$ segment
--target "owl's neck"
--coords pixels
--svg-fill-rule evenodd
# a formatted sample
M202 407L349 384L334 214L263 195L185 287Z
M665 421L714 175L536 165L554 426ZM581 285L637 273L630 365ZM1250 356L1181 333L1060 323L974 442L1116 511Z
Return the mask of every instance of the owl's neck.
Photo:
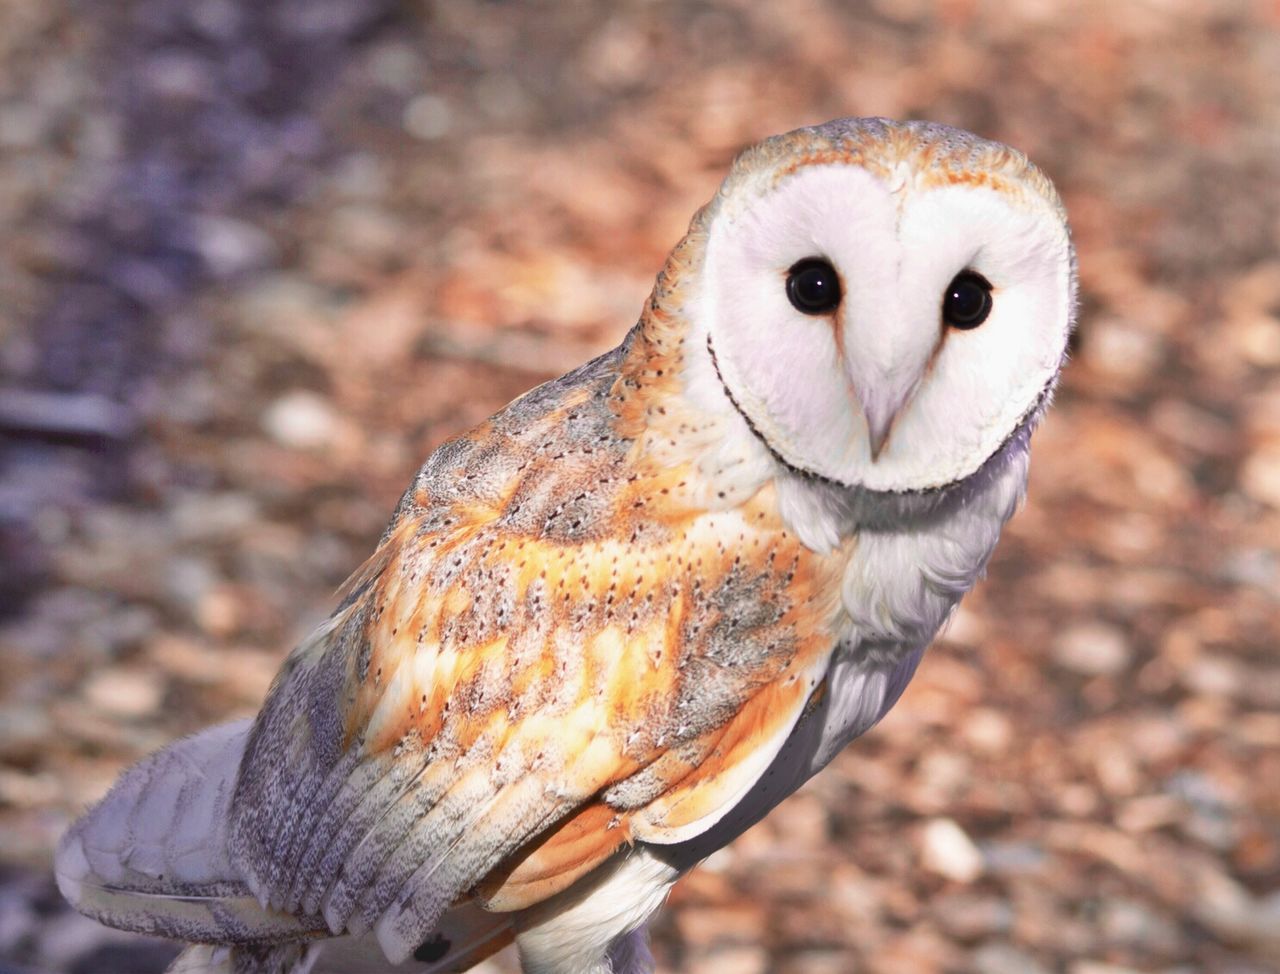
M750 502L768 508L779 528L791 531L816 553L827 554L844 547L859 525L851 515L857 492L800 474L778 458L743 416L724 383L707 335L687 310L692 303L690 280L697 280L698 230L696 226L671 256L635 328L627 335L613 401L620 432L636 443L637 456L652 466L688 471L681 481L685 505L710 512L735 508Z
M639 323L627 336L613 397L618 431L634 442L635 462L641 467L681 471L678 496L669 501L710 513L737 508L750 503L768 508L779 528L785 527L773 482L779 469L772 455L752 433L727 398L708 357L704 338L681 311L679 290L664 288L665 276L660 279ZM810 544L816 550L830 549L833 545Z

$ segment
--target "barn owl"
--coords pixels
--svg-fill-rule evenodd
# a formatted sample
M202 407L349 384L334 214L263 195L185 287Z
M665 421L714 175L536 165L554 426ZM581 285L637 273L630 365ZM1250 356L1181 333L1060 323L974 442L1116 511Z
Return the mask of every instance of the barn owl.
M668 259L638 321L615 350L520 397L479 427L440 446L413 479L374 554L347 582L333 615L290 654L255 720L223 725L178 742L137 764L61 840L55 866L62 893L82 912L114 926L193 942L172 969L253 972L464 970L514 940L527 974L632 974L653 969L643 930L677 877L756 822L896 703L931 639L981 572L1026 486L1029 441L1058 379L1075 313L1075 260L1062 205L1049 180L1018 151L939 124L847 118L773 137L743 152Z

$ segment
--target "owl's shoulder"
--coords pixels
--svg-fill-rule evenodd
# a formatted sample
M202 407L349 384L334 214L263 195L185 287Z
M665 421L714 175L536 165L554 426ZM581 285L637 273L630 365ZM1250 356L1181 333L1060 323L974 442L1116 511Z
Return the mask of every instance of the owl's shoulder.
M574 370L529 391L474 428L442 443L424 462L400 500L384 536L383 543L408 520L417 521L423 530L431 531L457 524L459 518L478 517L509 509L518 491L536 484L546 494L557 492L555 484L591 476L622 461L631 443L616 429L615 388L631 337L621 345Z

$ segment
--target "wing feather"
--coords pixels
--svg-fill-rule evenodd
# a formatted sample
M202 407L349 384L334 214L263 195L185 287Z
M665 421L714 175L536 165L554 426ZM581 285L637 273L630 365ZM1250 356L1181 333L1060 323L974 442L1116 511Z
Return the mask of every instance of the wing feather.
M507 855L530 837L552 825L565 811L569 803L563 799L547 803L543 788L535 781L527 780L508 786L500 800L489 806L486 814L468 820L448 848L426 858L413 871L407 868L408 863L397 864L396 873L389 877L371 913L378 916L375 932L388 957L403 956L435 926L440 911L448 907L448 891L471 886L497 866ZM433 843L434 836L422 836ZM385 898L390 892L393 903Z
M501 912L523 909L558 893L614 854L622 844L631 841L630 833L617 810L600 801L583 807L554 830L540 833L532 843L489 872L476 889L478 899L486 908Z
M815 555L782 528L769 487L743 505L715 512L683 501L652 505L653 497L676 497L698 473L688 466L638 464L634 442L617 433L611 404L616 373L598 365L581 372L556 395L526 396L473 435L447 444L425 466L374 557L360 570L334 620L294 653L269 697L250 740L232 808L232 858L262 902L323 917L332 933L375 931L390 959L404 958L449 906L477 890L489 909L516 909L558 892L632 839L672 843L711 827L762 773L794 725L834 649L841 554Z
M361 827L377 813L381 796L388 793L393 783L394 762L389 755L361 759L356 746L349 758L336 765L334 771L340 774L345 770L349 776L329 802L317 801L308 844L296 868L287 901L292 908L311 913L319 912L327 881L332 878L355 844L367 834L367 827Z
M366 932L399 892L407 875L426 863L441 861L461 838L473 815L496 800L501 791L483 766L476 765L464 774L450 779L447 790L414 817L405 817L394 831L382 830L371 832L365 843L348 861L339 880L326 899L325 912L332 925L345 926L359 933Z

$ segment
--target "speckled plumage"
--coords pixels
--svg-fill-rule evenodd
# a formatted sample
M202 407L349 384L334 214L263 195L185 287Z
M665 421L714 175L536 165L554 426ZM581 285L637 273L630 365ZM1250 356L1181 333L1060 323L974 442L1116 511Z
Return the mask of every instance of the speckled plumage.
M805 168L857 167L896 192L971 186L1061 224L1048 239L1071 261L1060 205L1048 182L1015 151L939 126L846 120L777 137L745 152L666 264L639 322L616 350L520 398L475 430L441 445L412 482L373 557L348 582L334 616L290 655L254 725L178 744L210 769L175 798L174 822L211 794L221 802L200 869L147 868L130 821L156 774L176 776L179 757L155 759L146 774L136 770L63 841L59 869L65 891L84 911L118 925L192 939L259 946L227 961L249 971L314 963L313 942L342 934L352 944L372 933L388 958L466 966L517 935L527 971L644 970L648 957L632 936L680 873L751 824L884 714L904 689L927 643L981 571L1024 488L1028 435L1047 403L1063 348L1047 348L1044 379L1024 390L1013 424L953 461L968 471L924 488L870 489L809 454L775 415L778 392L742 385L740 351L719 354L704 263L713 228L754 220L754 206ZM207 906L147 910L129 901L129 892L191 897ZM833 318L837 355L845 334Z
M422 920L403 919L410 948L442 909L525 844L569 816L594 828L564 873L545 874L556 840L503 867L504 880L487 882L483 899L502 908L524 906L557 890L625 842L662 837L715 810L733 784L738 754L755 748L803 705L837 636L839 557L810 553L782 525L766 493L722 511L663 499L697 493L693 465L651 464L618 427L628 405L627 371L644 363L635 335L624 347L514 403L479 430L444 445L418 475L371 565L357 579L328 636L293 656L250 741L233 815L233 850L259 893L286 910L323 911L332 928L362 932L394 905L414 870L431 871L433 900L411 904Z

